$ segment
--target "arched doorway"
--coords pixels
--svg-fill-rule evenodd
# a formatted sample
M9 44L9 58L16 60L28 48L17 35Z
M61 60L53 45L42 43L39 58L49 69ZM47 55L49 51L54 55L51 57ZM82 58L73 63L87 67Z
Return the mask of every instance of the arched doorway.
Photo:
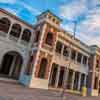
M5 77L17 79L19 79L19 77L20 73L23 60L21 55L17 52L13 51L9 52L7 52L3 57L3 58L0 68L0 76Z

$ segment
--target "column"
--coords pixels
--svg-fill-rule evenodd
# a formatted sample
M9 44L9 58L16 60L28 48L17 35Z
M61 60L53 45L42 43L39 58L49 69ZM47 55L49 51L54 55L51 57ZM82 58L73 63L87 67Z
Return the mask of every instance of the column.
M7 38L8 39L11 31L12 29L13 23L11 23L11 24L8 31Z
M71 58L71 48L69 48L69 61Z
M60 70L60 66L58 66L58 69L56 77L55 87L56 87L57 89L59 80Z
M74 87L74 86L75 74L74 70L73 72L72 80L71 87L72 91Z
M86 86L87 75L85 75L84 80L84 86Z
M61 57L63 57L64 45L63 43L61 51Z
M81 66L83 63L83 56L84 58L83 54L81 60Z
M87 59L86 65L88 66L89 60L88 56Z
M81 73L79 73L78 85L78 90L80 91L81 79Z
M76 62L77 62L78 52L76 52L75 61Z
M98 77L98 91L99 93L100 85L99 83L100 79L100 74Z
M99 76L98 74L97 81L97 90L99 90Z
M63 80L64 84L65 85L63 85L65 89L67 85L68 75L69 71L70 70L66 68L65 70L64 77L64 82Z
M13 61L11 65L10 71L9 72L9 76L12 76L13 70L16 65L15 64L16 58L18 57L14 56Z
M18 44L20 42L23 34L24 29L22 27L20 34L20 36L18 40Z

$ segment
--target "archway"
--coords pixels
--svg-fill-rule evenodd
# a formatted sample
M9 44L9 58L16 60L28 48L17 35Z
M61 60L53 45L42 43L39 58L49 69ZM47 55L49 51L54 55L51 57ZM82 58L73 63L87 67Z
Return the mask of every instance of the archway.
M21 55L17 52L13 51L9 51L11 52L7 52L3 57L3 58L0 68L0 76L2 77L6 77L10 78L19 79L19 77L20 73L23 60Z

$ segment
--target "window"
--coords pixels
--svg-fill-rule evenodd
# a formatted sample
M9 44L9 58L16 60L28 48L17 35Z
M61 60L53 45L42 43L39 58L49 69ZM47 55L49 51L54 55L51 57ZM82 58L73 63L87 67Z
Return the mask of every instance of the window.
M56 20L54 17L52 21L55 22Z
M83 64L87 64L87 57L85 55L83 58Z
M96 67L99 68L99 60L97 60L96 63Z
M40 31L38 31L40 30L36 31L35 39L34 42L38 42L39 40Z
M80 53L78 53L77 60L80 64L81 62L82 54Z
M47 62L48 64L47 59L43 58L41 61L40 66L38 77L44 79L45 78L45 74L47 66Z
M22 40L29 42L31 37L31 31L28 29L26 29L23 31Z
M47 33L46 42L45 40L46 44L51 45L52 45L53 41L53 34L50 32Z
M71 55L71 59L74 60L75 60L76 55L76 51L74 50L72 50Z
M63 46L61 42L58 41L56 44L56 51L57 53L61 53L62 47Z
M0 31L4 31L2 32L8 33L9 28L11 23L10 20L4 17L5 18L0 19Z
M63 55L67 57L69 56L69 51L67 46L64 46L64 48Z
M94 89L97 89L98 87L98 77L95 77L94 85Z
M18 38L20 36L21 30L21 26L18 24L13 24L10 34L15 37Z

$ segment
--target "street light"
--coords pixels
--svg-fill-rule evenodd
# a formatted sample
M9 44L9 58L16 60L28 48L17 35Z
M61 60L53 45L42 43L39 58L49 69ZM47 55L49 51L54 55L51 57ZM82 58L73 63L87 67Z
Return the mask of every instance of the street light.
M77 21L70 21L74 23L73 33L72 40L74 40L76 35L77 23ZM66 80L64 81L63 90L61 96L62 100L65 100L66 99L64 95L66 88L67 85ZM69 58L69 63L68 68L69 68L71 64L71 60ZM72 47L72 43L70 42L69 48L71 49ZM64 78L66 79L68 78L65 78L66 76L65 74L65 77ZM67 71L67 66L66 69ZM67 73L67 75L68 75L68 74Z

